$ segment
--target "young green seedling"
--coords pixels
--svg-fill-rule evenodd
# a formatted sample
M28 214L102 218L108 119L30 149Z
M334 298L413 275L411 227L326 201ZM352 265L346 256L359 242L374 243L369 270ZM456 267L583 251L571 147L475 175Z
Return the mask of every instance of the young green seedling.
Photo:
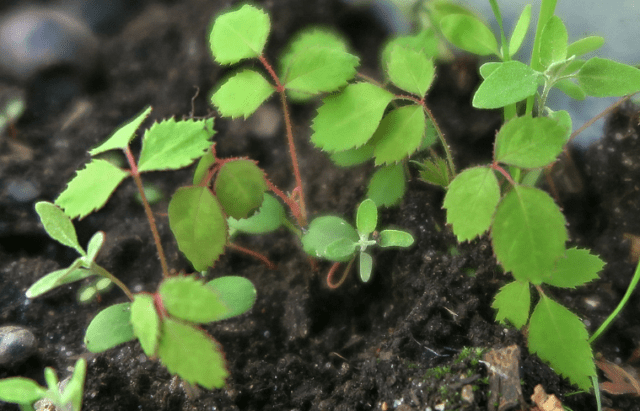
M387 229L380 232L375 231L377 224L377 209L375 203L369 199L365 199L358 208L356 216L356 225L355 229L343 219L335 216L324 216L314 219L310 224L308 230L302 237L303 248L309 255L337 262L327 278L327 284L332 288L336 288L342 284L351 265L357 256L359 261L359 274L361 281L366 282L370 280L373 267L373 260L371 254L366 251L369 247L377 245L381 247L399 247L406 248L411 246L414 241L412 235L404 231ZM332 276L340 262L350 262L342 279L336 283L332 283Z
M86 360L82 358L76 362L74 372L66 384L59 384L55 371L51 367L44 368L45 380L47 384L46 388L41 386L34 381L26 378L20 377L7 378L0 380L0 400L7 402L16 404L20 406L21 411L34 411L33 404L39 400L47 400L60 410L81 411L84 384L86 372Z

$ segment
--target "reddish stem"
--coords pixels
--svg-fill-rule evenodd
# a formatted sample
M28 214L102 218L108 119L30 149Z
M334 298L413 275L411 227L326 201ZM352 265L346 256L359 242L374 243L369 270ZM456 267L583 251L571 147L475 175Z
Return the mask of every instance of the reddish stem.
M137 165L129 147L128 146L123 150L131 168L130 172L134 180L141 197L143 205L152 233L157 250L159 259L162 267L163 277L165 278L169 277L169 270L166 259L161 242L160 237L152 210L146 197L143 185L140 176Z
M259 260L265 264L270 270L275 270L276 268L275 264L272 262L265 256L259 253L244 247L237 245L238 244L229 243L228 246L233 249L237 251L242 252L251 256Z
M265 176L264 180L271 191L280 197L287 205L290 209L294 217L299 224L304 228L303 222L305 221L302 217L299 204L293 200L283 192L276 186Z
M515 186L517 185L513 179L508 172L494 161L491 165L490 167L495 170L499 172L509 181L511 185Z
M341 263L339 262L334 263L330 269L327 275L327 284L329 288L335 289L341 286L345 281L354 261L355 261L355 257L349 261L347 266L343 272L343 274L339 281L335 283L332 282L334 276L338 268Z

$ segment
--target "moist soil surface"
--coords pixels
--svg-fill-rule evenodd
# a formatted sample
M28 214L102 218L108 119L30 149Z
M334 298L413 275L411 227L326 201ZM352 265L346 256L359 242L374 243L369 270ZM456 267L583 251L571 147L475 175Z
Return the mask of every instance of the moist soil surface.
M353 273L337 291L326 286L327 263L320 262L314 271L295 237L284 230L262 237L239 237L236 243L267 255L278 267L272 271L251 257L229 250L209 273L208 279L231 274L250 278L259 293L256 304L248 314L204 327L223 346L231 375L224 390L185 389L158 361L147 358L136 341L99 354L89 354L83 344L84 330L98 310L127 299L117 288L85 306L75 301L79 284L66 285L32 301L25 298L25 290L42 275L71 264L75 252L47 238L34 211L34 201L53 201L88 158L87 151L105 139L117 126L150 104L154 109L149 122L172 116L210 116L207 94L228 70L213 64L204 37L212 16L228 6L227 2L191 0L179 2L146 2L128 16L114 33L101 34L99 69L87 79L79 77L80 91L61 101L30 88L31 107L16 126L17 135L2 138L0 210L0 324L29 326L39 340L39 349L30 359L10 369L0 369L0 378L21 375L43 382L43 368L51 365L63 378L78 357L89 360L83 405L86 410L405 410L446 409L488 409L487 366L461 354L464 348L500 349L517 343L521 350L519 368L525 407L538 383L573 410L595 410L594 396L578 391L527 350L522 332L494 322L493 295L512 278L497 266L487 236L459 245L444 220L443 190L423 183L413 175L401 206L381 210L380 225L409 229L417 240L412 248L374 253L375 269L371 282L362 285ZM582 318L592 333L620 301L632 276L638 256L634 235L640 235L640 148L637 108L623 105L609 119L605 137L585 152L573 152L559 161L548 186L565 211L573 245L593 248L607 263L598 280L576 290L550 292L555 298ZM133 292L154 291L161 277L161 269L143 208L135 201L135 186L130 180L121 186L103 209L76 223L81 245L100 229L107 234L98 262L121 279ZM476 61L463 56L440 66L427 102L452 145L458 169L488 162L501 113L472 110L469 101L478 82ZM366 9L355 10L333 0L311 2L280 0L263 3L272 20L272 31L265 55L274 62L293 32L313 23L329 26L345 35L361 59L360 71L379 79L378 54L388 33ZM349 217L363 197L372 166L341 170L308 143L316 103L290 107L310 215L334 214ZM281 120L267 116L275 131L266 135L255 121L216 119L215 143L220 157L245 156L256 159L277 186L290 190L294 184ZM593 349L609 360L625 364L640 344L640 300L635 296ZM163 192L164 199L153 206L171 267L177 272L192 270L172 239L166 215L168 197L181 185L189 184L191 169L143 176ZM6 189L10 181L29 181L40 191L36 199L20 202ZM640 410L637 399L629 395L615 396L604 393L603 404L617 410ZM278 100L270 100L265 108L278 110ZM18 408L0 403L1 410ZM462 393L468 383L474 391Z

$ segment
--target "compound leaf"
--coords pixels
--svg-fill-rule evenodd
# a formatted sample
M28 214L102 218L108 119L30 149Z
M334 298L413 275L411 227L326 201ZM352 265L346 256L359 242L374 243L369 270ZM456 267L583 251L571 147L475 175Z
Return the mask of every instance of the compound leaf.
M503 107L521 101L534 94L538 87L538 78L540 74L530 67L518 61L513 60L511 61L503 62L488 75L477 90L472 101L472 105L477 108L491 109Z
M498 181L492 169L485 167L472 167L457 175L448 187L443 206L447 211L447 223L452 225L453 231L459 242L471 240L489 229L494 214L500 199L500 191Z
M219 171L214 186L216 195L226 214L234 218L239 219L248 217L253 212L259 208L263 201L263 196L267 188L264 177L264 173L252 160L233 160L225 163Z
M530 351L537 354L542 360L548 362L556 372L566 377L581 389L588 391L591 387L591 377L596 377L596 372L591 347L588 342L588 334L584 324L577 316L566 308L542 294L540 300L531 316L529 327L528 342Z
M576 41L570 44L567 48L567 57L576 56L580 56L596 50L600 48L604 44L605 40L603 37L597 36L589 36L582 39Z
M157 353L162 362L172 374L176 374L186 381L192 384L198 384L208 389L221 388L225 386L225 380L229 375L221 348L216 341L202 330L166 317L162 323L162 331Z
M365 199L360 205L357 210L356 219L356 224L357 230L360 235L368 235L374 231L377 225L378 214L377 211L376 203L370 199Z
M174 317L191 322L198 323L206 323L214 321L226 315L230 310L218 299L218 295L212 288L207 286L201 281L192 276L180 276L168 278L160 284L158 291L162 298L163 305L169 314Z
M272 95L275 91L274 87L259 73L253 70L245 69L226 80L211 96L211 101L215 106L222 116L236 118L241 116L248 117L256 111L260 105Z
M531 17L531 12L532 8L530 4L527 4L524 8L514 28L511 36L509 42L509 56L512 56L517 53L526 35L529 28Z
M244 5L240 9L222 14L215 19L209 35L209 45L215 61L221 64L234 64L244 59L251 58L256 58L261 55L270 31L270 20L267 13L251 5Z
M84 341L87 348L90 352L97 353L105 351L118 345L135 339L135 335L130 320L130 311L131 303L127 302L110 306L101 311L93 318L86 331Z
M124 150L135 136L135 132L150 113L152 109L151 106L149 106L141 112L134 118L130 120L125 124L120 127L104 142L99 146L88 152L93 156L114 149L120 149Z
M493 248L497 258L506 271L511 271L516 279L520 281L528 281L534 284L540 284L554 268L557 260L565 254L565 244L568 239L564 216L551 197L546 193L536 188L523 186L515 186L513 190L506 195L498 206L495 215L491 233Z
M286 214L284 209L280 202L271 195L265 192L262 204L258 210L254 214L247 218L241 219L236 219L232 217L228 217L227 221L231 230L249 234L262 234L275 231L282 225L286 218Z
M414 242L413 236L409 233L404 231L398 230L392 230L388 229L386 230L382 230L379 235L379 243L380 247L399 247L406 248L411 246Z
M342 218L331 216L322 216L314 219L310 224L307 231L302 237L302 243L304 251L309 255L320 258L328 258L326 254L327 247L336 240L343 238L356 242L360 239L356 230ZM333 261L346 262L351 258L344 257L340 259L336 259Z
M618 62L606 59L594 57L590 59L582 65L576 76L579 83L588 95L598 97L622 96L634 93L640 90L640 69Z
M377 207L390 207L399 204L403 197L406 190L406 182L403 164L399 163L381 167L376 170L371 178L367 188L367 192L366 196L374 201Z
M529 317L530 309L530 286L528 282L515 281L503 286L496 295L493 302L492 307L497 310L496 316L496 320L504 324L505 319L509 321L520 330L526 324Z
M0 380L0 400L11 403L18 404L30 404L44 397L47 392L46 388L42 387L33 380L22 377L13 377Z
M592 254L586 249L571 248L566 250L566 255L557 260L555 269L548 278L544 279L544 283L557 287L570 288L574 288L581 285L598 278L598 274L606 264L597 256Z
M215 262L224 250L227 240L228 229L225 217L219 202L207 187L192 186L178 189L171 200L168 209L170 227L178 243L179 248L189 260L197 271L204 271Z
M340 48L319 46L302 48L290 58L289 63L285 70L284 84L287 89L299 92L311 94L333 91L345 85L355 74L359 59Z
M130 173L121 169L104 160L94 159L83 169L78 171L75 177L68 183L67 187L58 197L55 201L55 204L62 208L67 215L72 218L78 217L82 218L94 211L104 206L110 196L117 187Z
M139 172L162 170L173 170L186 167L202 156L211 145L210 138L214 135L213 124L213 118L202 120L195 120L191 119L178 121L172 118L155 124L145 132L138 165Z
M566 59L567 55L568 34L565 25L559 17L554 15L549 18L544 27L541 33L539 57L541 65L546 68L552 64Z
M371 255L366 252L361 252L359 256L359 275L362 282L368 282L371 276L373 265L373 259Z
M393 110L384 117L381 122L373 137L375 142L374 155L376 165L395 163L406 158L420 147L425 130L426 124L425 114L421 106L413 104L402 107Z
M473 15L451 14L444 17L440 20L440 28L444 36L453 44L460 49L483 56L492 54L499 55L497 42L494 35L486 24Z
M390 54L387 69L387 73L391 81L398 87L403 90L417 95L422 98L426 93L430 86L435 76L435 67L432 60L427 57L423 52L414 50L408 47L395 46Z
M514 118L503 125L496 137L494 159L499 162L523 168L536 168L543 167L553 162L562 150L566 142L567 130L554 119L546 117L537 117L523 116Z
M313 134L311 139L315 146L325 151L342 151L360 146L366 143L373 135L378 126L386 108L393 98L393 94L381 88L369 83L355 83L347 86L340 94L329 96L323 99L323 103L312 123Z
M75 229L71 220L60 208L53 204L48 202L39 202L35 205L35 209L39 216L45 230L50 237L64 245L75 249L80 255L86 255L85 251L80 245L78 241Z
M214 321L218 321L240 315L250 310L253 306L256 300L257 292L251 281L243 277L237 276L226 276L217 278L206 283L205 285L213 290L218 295L218 299L228 308L226 312Z
M161 323L154 302L154 297L149 294L141 294L134 295L134 300L131 304L131 311L130 320L135 335L138 339L145 354L149 357L155 356L160 336L160 331Z

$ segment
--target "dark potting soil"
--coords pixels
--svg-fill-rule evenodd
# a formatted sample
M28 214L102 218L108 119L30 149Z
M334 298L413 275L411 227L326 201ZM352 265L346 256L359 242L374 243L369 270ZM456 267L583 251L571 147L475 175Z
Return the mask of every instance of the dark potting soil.
M136 341L99 354L88 354L83 344L84 330L97 311L126 299L117 289L103 295L101 301L82 306L76 300L77 284L63 287L31 301L23 292L42 275L72 263L75 254L46 237L33 208L34 201L53 200L88 158L87 151L105 139L116 127L148 105L153 105L152 119L187 116L192 112L192 96L196 117L211 113L206 95L227 70L213 64L204 39L211 17L228 5L224 2L193 0L146 2L119 32L102 38L100 71L83 85L84 91L63 104L42 104L19 120L16 140L0 140L2 185L15 180L32 182L40 194L33 201L19 202L3 188L0 198L0 323L29 326L41 343L37 353L20 366L0 372L0 378L21 375L43 382L43 367L52 366L64 377L79 356L89 360L83 409L95 411L132 410L423 410L446 402L445 409L486 410L489 398L485 367L459 355L465 347L492 349L519 344L524 397L527 401L538 383L574 410L596 409L592 394L569 395L576 390L528 351L521 332L495 323L492 296L511 278L498 268L487 237L459 245L446 225L442 202L444 192L413 178L401 206L381 212L380 226L392 225L411 230L417 242L410 250L375 252L373 281L363 285L352 275L338 291L326 287L327 263L314 272L295 238L284 231L262 237L240 237L236 243L267 255L278 267L272 271L251 258L229 250L208 276L240 275L252 280L258 292L257 303L249 314L204 327L224 347L231 377L225 390L185 389L158 361L147 358ZM636 267L630 249L634 235L640 235L640 147L637 108L625 105L610 118L606 137L584 153L572 152L572 161L561 160L553 179L558 200L566 212L573 243L592 248L608 263L598 281L574 291L552 292L558 301L580 315L593 332L619 302ZM104 208L75 224L83 245L95 231L104 230L107 239L98 261L136 292L156 290L161 270L143 209L134 199L135 187L130 181L121 186ZM453 147L459 168L488 161L501 113L472 110L470 100L477 83L477 61L464 57L440 67L428 103ZM387 33L366 10L353 10L334 0L308 2L282 0L264 2L273 22L266 55L274 62L293 32L313 23L336 28L348 38L362 62L361 70L379 78L378 55ZM349 217L363 197L371 166L340 170L309 144L309 125L317 104L291 107L308 205L313 216L330 213ZM281 123L274 137L262 137L251 122L217 120L215 139L219 156L246 156L256 159L276 185L289 190L294 185ZM610 361L626 361L640 345L640 301L634 296L618 319L593 347ZM173 242L166 217L167 199L180 185L188 184L191 170L144 175L166 195L154 208L170 265L176 272L190 268ZM637 400L629 396L603 395L603 404L618 410L640 410ZM460 376L469 377L476 389L471 396L461 396ZM18 408L1 404L0 410ZM266 104L277 109L277 100Z

